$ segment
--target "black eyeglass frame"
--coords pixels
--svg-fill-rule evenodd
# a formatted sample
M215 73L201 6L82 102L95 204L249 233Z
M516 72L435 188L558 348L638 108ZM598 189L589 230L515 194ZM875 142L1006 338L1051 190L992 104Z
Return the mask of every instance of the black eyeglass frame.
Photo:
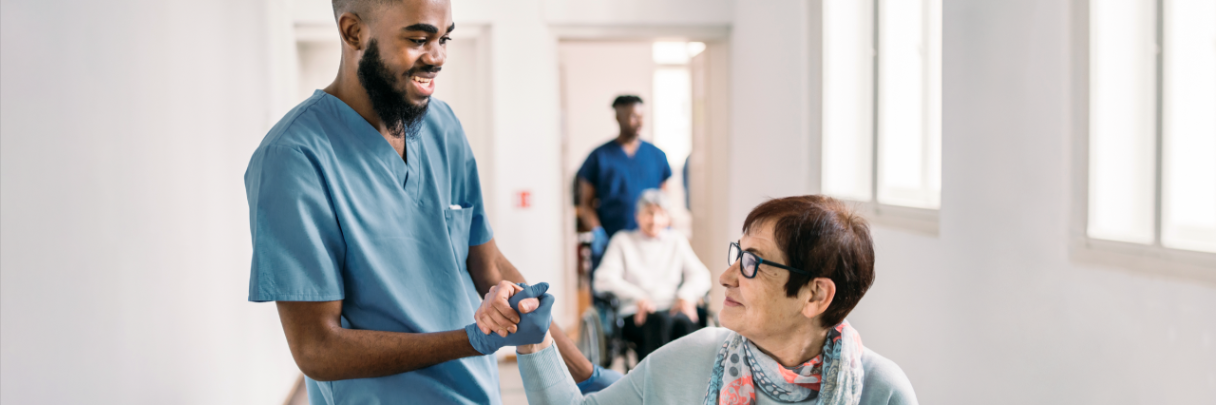
M791 272L808 275L813 275L809 272L801 269L794 268L777 262L767 261L754 253L743 250L738 242L730 242L730 249L737 249L739 253L736 257L730 258L730 252L728 249L728 257L731 261L730 266L739 261L740 266L740 271L743 276L750 279L754 279L758 272L760 265L765 264L787 270ZM752 273L749 277L743 266L741 260L744 254L748 254L756 258L756 262Z

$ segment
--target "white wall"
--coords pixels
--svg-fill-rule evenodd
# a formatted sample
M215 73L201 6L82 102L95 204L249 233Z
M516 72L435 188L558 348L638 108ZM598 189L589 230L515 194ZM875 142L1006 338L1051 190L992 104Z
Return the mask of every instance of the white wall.
M734 0L543 0L546 23L556 25L611 26L686 26L730 24Z
M568 179L575 174L592 150L613 139L620 133L611 104L617 95L628 94L640 96L644 101L645 114L641 137L649 141L653 141L652 85L654 73L651 42L638 41L622 42L608 41L567 41L559 44L559 57L561 72L566 148L563 169Z
M300 41L296 47L299 61L298 85L296 89L293 105L301 102L312 96L315 90L325 88L335 81L341 60L341 43L336 36L326 41Z
M731 39L732 85L730 160L731 167L728 227L736 238L748 211L756 205L769 198L809 193L813 169L818 160L808 133L810 127L806 118L809 111L808 96L808 7L805 1L767 1L759 2L737 1L735 5Z
M282 402L296 375L273 305L247 304L250 244L242 176L252 150L268 128L263 4L251 1L3 1L0 5L0 98L4 116L0 124L0 325L0 402L7 404L55 403L269 404Z

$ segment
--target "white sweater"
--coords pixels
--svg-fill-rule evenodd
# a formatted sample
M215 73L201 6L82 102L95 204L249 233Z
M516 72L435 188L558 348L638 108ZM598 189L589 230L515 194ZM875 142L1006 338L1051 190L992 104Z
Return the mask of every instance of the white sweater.
M711 287L710 272L695 254L684 236L672 230L665 230L655 238L650 238L638 230L617 232L611 240L599 266L595 272L595 290L614 293L621 301L620 314L626 316L637 312L636 301L647 298L660 310L668 310L678 297L695 302L706 294Z

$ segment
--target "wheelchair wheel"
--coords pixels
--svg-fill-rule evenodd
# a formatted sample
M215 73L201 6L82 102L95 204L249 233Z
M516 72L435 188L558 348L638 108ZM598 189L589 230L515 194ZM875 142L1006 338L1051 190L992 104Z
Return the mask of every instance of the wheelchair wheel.
M579 332L579 338L576 344L581 353L593 364L597 364L603 367L609 367L605 363L610 364L612 360L612 355L608 352L607 341L608 340L602 324L599 312L596 307L592 306L585 311L580 320Z

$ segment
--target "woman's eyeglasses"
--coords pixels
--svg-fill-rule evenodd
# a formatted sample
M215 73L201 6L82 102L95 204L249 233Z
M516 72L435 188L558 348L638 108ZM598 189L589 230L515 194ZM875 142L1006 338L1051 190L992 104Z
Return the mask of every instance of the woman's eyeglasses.
M731 242L728 253L729 255L729 265L733 265L736 262L740 262L741 273L745 277L750 279L755 277L761 264L766 264L796 273L809 275L810 273L806 271L763 259L751 252L742 250L737 242Z

